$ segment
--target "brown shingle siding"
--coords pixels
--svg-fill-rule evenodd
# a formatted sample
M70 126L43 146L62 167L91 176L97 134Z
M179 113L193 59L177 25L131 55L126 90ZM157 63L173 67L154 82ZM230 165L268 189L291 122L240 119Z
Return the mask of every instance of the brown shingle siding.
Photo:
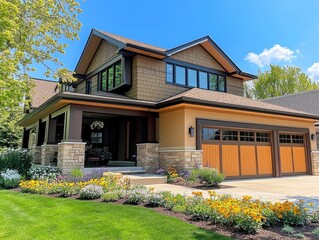
M226 70L200 45L197 45L195 46L187 49L183 51L177 53L171 56L172 59L174 59L197 65L215 69L226 72Z
M95 70L102 65L106 63L110 60L117 55L117 53L118 49L114 46L110 44L103 40L100 45L89 66L86 72L86 74L88 74Z
M235 95L244 96L244 91L243 80L238 78L227 76L227 81L226 79L227 87L227 92Z

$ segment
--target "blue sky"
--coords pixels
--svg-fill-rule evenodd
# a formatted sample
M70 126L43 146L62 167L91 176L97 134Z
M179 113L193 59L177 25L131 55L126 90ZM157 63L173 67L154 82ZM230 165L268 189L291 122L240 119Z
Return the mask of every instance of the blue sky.
M204 36L209 35L242 70L256 75L258 70L265 71L270 64L289 65L298 66L315 80L319 80L319 0L269 0L265 1L251 0L243 0L239 1L233 0L163 0L159 1L141 0L88 0L80 3L83 11L78 18L83 25L79 35L80 41L66 42L70 45L66 50L66 54L59 57L66 68L74 70L92 27L168 49ZM43 74L44 70L41 65L35 65L37 71L29 74L33 77L44 78Z

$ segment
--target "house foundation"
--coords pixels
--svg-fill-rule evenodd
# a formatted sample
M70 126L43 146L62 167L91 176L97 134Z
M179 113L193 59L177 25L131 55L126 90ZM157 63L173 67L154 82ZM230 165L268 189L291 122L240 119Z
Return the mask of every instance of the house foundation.
M137 166L143 167L146 171L148 173L155 173L159 168L159 152L158 154L159 144L157 143L144 143L140 144L137 144Z
M312 162L311 160L312 164L312 174L318 176L319 176L319 151L312 151L312 158L311 156Z
M202 150L160 150L159 153L159 162L160 168L164 169L168 169L168 167L173 167L177 169L178 170L188 170L202 167Z
M81 142L60 142L62 143L58 143L58 158L57 167L63 172L69 172L73 169L75 168L82 169L84 168L85 156L85 144L87 143Z
M55 165L57 158L58 149L58 145L54 144L46 144L41 146L41 165L46 166Z

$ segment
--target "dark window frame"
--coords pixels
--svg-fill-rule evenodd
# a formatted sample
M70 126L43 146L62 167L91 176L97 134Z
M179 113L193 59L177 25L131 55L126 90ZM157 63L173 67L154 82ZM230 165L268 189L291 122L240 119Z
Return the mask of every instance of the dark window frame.
M99 73L98 72L100 81L99 82L99 87L100 91L106 92L111 91L120 87L124 84L123 68L123 64L122 60L119 60L107 66L102 70ZM115 84L116 76L116 65L120 65L121 67L121 82L120 84L116 86ZM102 73L105 72L106 72L106 88L107 89L103 90L102 85ZM112 69L113 73L112 81L112 87L110 87L109 82L109 69Z
M222 74L213 72L208 70L206 71L198 68L198 69L194 67L190 67L186 65L172 63L170 62L166 62L165 73L166 78L165 81L167 84L171 84L183 87L194 88L194 86L190 86L189 83L188 74L188 70L194 70L196 71L197 79L197 84L196 88L200 88L200 72L206 73L207 75L207 88L201 88L202 89L211 90L209 91L227 92L227 78L226 74ZM176 72L176 67L180 67L185 69L185 84L177 83L176 80L177 70ZM216 89L210 89L210 75L215 75L217 78L217 84ZM172 73L172 81L168 81L168 78L167 65L169 65L173 66ZM220 77L224 78L224 91L221 91L220 86Z
M86 94L91 94L92 92L92 78L90 78L86 80Z

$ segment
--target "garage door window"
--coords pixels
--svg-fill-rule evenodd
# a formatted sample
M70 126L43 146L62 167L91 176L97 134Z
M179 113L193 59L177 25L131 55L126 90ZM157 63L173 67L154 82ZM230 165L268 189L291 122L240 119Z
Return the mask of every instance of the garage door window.
M225 141L238 141L238 131L226 130L222 130L222 137L223 135L222 139Z
M255 140L254 132L240 131L240 141L252 142L256 141Z
M291 135L287 134L279 134L279 142L282 143L291 143Z
M220 140L220 129L208 128L202 128L202 140Z
M270 142L270 133L262 132L256 132L256 141L259 142Z
M302 135L292 135L292 143L299 144L303 144L304 143L304 139Z

